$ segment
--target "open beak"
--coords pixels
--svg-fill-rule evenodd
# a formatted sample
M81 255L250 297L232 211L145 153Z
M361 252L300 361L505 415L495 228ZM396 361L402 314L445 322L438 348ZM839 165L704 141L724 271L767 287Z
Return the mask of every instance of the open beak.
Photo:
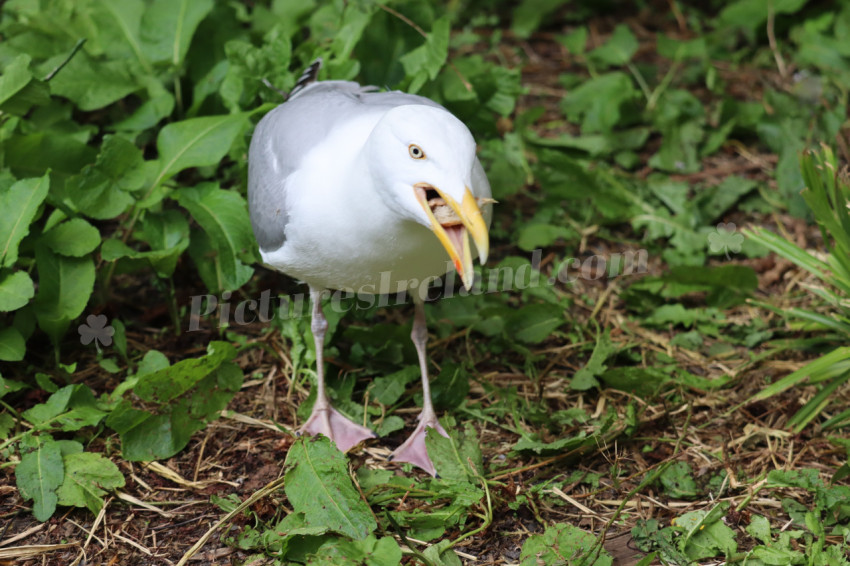
M461 204L438 188L426 183L417 183L414 187L417 198L428 216L432 230L447 252L466 289L470 289L473 283L473 271L472 254L469 241L471 235L482 264L486 261L489 250L489 239L488 230L477 202L469 188L465 187L464 195ZM428 199L427 190L433 190L439 195L439 199Z

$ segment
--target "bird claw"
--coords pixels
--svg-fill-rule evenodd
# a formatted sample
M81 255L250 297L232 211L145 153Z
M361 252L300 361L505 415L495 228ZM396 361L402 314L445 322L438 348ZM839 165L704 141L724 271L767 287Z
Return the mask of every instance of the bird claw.
M296 434L323 435L335 442L340 451L346 452L367 439L375 438L376 434L369 428L356 424L331 407L327 407L313 410L312 414Z
M439 434L448 438L448 434L435 417L428 419L420 419L419 423L414 431L407 440L392 453L389 460L396 462L404 462L409 463L422 469L434 477L437 476L435 468L427 452L427 448L425 442L426 434L428 428L436 429Z

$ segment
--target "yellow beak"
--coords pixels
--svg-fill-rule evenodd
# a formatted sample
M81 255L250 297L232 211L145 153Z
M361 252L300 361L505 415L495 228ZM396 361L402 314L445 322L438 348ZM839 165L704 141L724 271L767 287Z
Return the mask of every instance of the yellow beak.
M488 229L478 204L470 189L466 187L461 204L438 188L424 183L420 183L414 186L417 198L428 216L431 224L431 228L447 252L466 289L470 289L473 283L474 272L469 237L471 235L476 247L481 264L485 263L489 252L489 238ZM434 189L445 202L455 213L460 220L462 226L452 225L443 225L437 219L426 198L426 189Z

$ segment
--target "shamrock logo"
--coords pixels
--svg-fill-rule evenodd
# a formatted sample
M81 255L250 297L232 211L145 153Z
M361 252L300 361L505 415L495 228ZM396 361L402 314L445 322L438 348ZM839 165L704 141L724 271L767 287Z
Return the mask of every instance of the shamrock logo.
M97 348L100 348L99 343L109 347L113 341L112 337L116 331L111 325L107 325L107 319L106 315L89 315L86 319L87 324L82 324L78 327L81 343L87 345L94 341Z
M709 247L711 252L716 253L725 252L726 258L731 260L729 252L740 253L744 239L743 235L737 232L737 226L730 222L725 224L721 222L716 227L716 232L713 232L708 235Z

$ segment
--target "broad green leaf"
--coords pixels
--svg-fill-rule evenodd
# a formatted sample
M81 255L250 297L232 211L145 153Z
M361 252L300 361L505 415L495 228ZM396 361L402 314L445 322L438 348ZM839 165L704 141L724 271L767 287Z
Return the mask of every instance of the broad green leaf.
M217 369L221 364L234 358L236 354L235 348L229 342L213 341L207 346L208 354L199 358L191 358L183 360L163 369L141 376L133 391L143 400L161 404L172 400L186 392L198 382Z
M217 418L220 412L240 389L243 377L240 368L231 362L224 362L214 371L194 384L193 388L181 394L178 398L158 407L156 414L133 408L128 401L121 401L106 420L106 425L120 434L123 458L132 461L147 461L169 458L184 448L193 434L204 427L206 423Z
M767 20L771 11L775 14L794 14L805 5L808 0L736 0L725 5L718 18L718 25L727 28L748 28L752 30L762 27Z
M536 31L547 18L560 7L569 4L571 0L524 0L515 7L511 20L511 29L519 38L526 38Z
M155 0L147 8L141 20L141 47L148 60L155 62L167 62L176 67L182 63L198 25L209 13L213 7L213 0Z
M679 542L680 549L692 560L698 560L723 555L728 557L737 551L737 544L734 531L724 523L722 519L729 507L728 502L724 502L707 512L702 510L686 513L676 518L676 527L684 531L685 535Z
M547 527L543 534L532 535L524 542L520 555L520 566L537 566L541 564L568 564L572 566L612 566L613 560L610 554L599 546L594 535L575 526L564 523L558 523Z
M137 77L137 67L125 61L98 61L89 56L85 50L80 50L53 79L50 83L52 93L70 99L82 110L89 111L99 109L115 102L140 89L141 85ZM57 64L66 56L62 55L55 59Z
M97 408L97 402L88 386L78 384L65 386L51 395L45 403L38 404L22 413L23 417L38 428L49 428L60 429L64 431L75 431L87 426L93 426L97 424L105 417L107 413Z
M309 525L322 527L358 540L365 538L378 527L369 508L356 491L348 474L346 458L329 439L323 436L309 437L301 436L290 448L286 459L285 492L295 512L303 512Z
M518 341L529 344L537 344L549 337L552 333L565 323L565 319L557 309L553 309L551 305L537 304L532 304L524 306L511 315L506 326L511 329L511 336Z
M27 387L25 383L13 380L0 377L0 398L2 398L6 395L13 392L21 390Z
M0 360L13 362L23 360L26 350L25 340L18 330L13 327L0 328Z
M520 230L517 241L517 245L523 250L528 251L532 251L536 249L549 246L560 239L569 241L577 236L576 231L570 227L555 225L544 223L527 223Z
M0 266L12 267L17 261L19 243L27 235L38 210L48 193L50 178L46 175L41 178L23 179L13 184L10 189L0 194L0 208L3 212L0 216Z
M483 468L481 450L475 430L469 422L463 430L449 428L449 438L444 437L434 429L427 429L426 436L426 445L428 453L440 478L449 482L458 482L477 483L476 476L484 472Z
M129 141L115 134L105 136L95 163L84 167L80 173L70 178L65 185L67 197L82 214L95 219L109 219L121 214L133 203L133 197L127 192L139 190L145 185L152 163L146 163L143 158L142 151Z
M385 376L376 377L372 382L369 387L371 398L380 403L386 405L392 405L396 403L406 391L408 384L417 379L420 375L420 370L418 366L409 366L399 371Z
M99 454L88 452L79 452L67 455L63 458L65 475L62 483L57 490L58 503L66 506L87 507L95 516L103 506L103 496L110 490L124 486L126 481L116 465L108 459Z
M49 90L46 83L34 78L28 68L31 58L26 54L20 54L11 63L7 65L0 77L0 112L21 116L27 113L33 105L46 105L50 102Z
M0 277L0 312L7 312L16 310L27 304L34 297L35 291L34 283L26 271L14 271Z
M544 442L531 437L525 436L519 439L512 449L515 453L533 454L546 456L566 452L580 447L584 445L588 442L586 432L580 431L577 435L560 438L551 442Z
M629 62L636 52L638 47L638 41L627 25L623 24L619 24L606 42L601 46L591 51L587 54L587 58L599 65L611 67L617 67L622 66Z
M585 366L579 369L574 375L570 383L570 387L574 390L585 391L593 387L599 386L597 379L607 368L605 362L614 354L619 351L619 347L612 342L610 338L610 328L598 334L596 344L590 358Z
M11 432L15 426L15 420L10 413L5 412L0 414L0 440L6 440L10 436ZM0 378L0 382L2 382L2 378Z
M610 368L597 377L607 386L623 391L636 394L642 398L650 398L659 392L662 386L671 380L671 376L658 368L627 366Z
M450 29L450 16L444 16L433 23L432 28L423 45L401 56L399 60L408 76L414 78L408 89L411 92L417 92L427 79L434 80L445 62L448 54L448 49Z
M33 451L22 455L21 460L15 469L16 483L22 497L26 500L33 499L33 514L38 521L45 521L49 519L55 510L58 499L56 490L62 483L64 479L64 467L59 446L52 439L47 438Z
M96 23L96 33L93 39L96 46L94 50L109 54L117 59L131 60L150 75L154 71L142 50L140 34L140 26L142 17L146 7L144 0L124 0L117 2L110 0L95 0L92 7L91 16Z
M761 515L753 515L751 519L750 524L745 527L748 534L757 539L765 545L770 545L772 542L771 529L769 520L765 517Z
M94 251L101 242L100 232L83 218L73 218L55 226L46 232L43 236L42 242L54 252L60 255L70 257L82 257Z
M108 239L104 241L101 250L101 256L104 261L115 261L119 259L126 258L133 260L143 260L155 270L158 276L166 278L171 276L182 253L188 246L189 242L187 238L174 248L148 251L138 251L128 246L119 240L115 239Z
M96 150L80 138L81 136L55 130L40 129L34 132L21 135L14 135L4 146L6 164L17 177L32 177L43 176L48 172L62 176L75 175L86 165L95 161Z
M569 119L574 122L581 121L581 128L582 134L586 134L600 132L604 133L609 132L619 123L623 109L627 104L632 103L637 99L638 94L633 85L630 77L621 71L617 71L600 75L585 82L570 92L561 102L561 107Z
M456 553L452 548L452 540L443 540L430 546L424 550L423 555L430 560L433 566L462 566L462 562Z
M316 553L308 558L307 566L315 566L332 564L336 566L396 566L401 564L402 553L397 541L391 537L385 537L377 539L374 535L370 535L362 540L356 540L330 539L319 547Z
M693 478L693 471L687 463L682 461L677 461L664 469L658 477L659 482L669 497L677 499L688 498L693 498L698 495L697 486Z
M236 138L243 130L247 123L245 114L232 114L221 116L212 116L190 119L170 124L161 129L157 137L157 145L160 166L154 187L185 168L216 165L227 154Z
M59 342L72 321L83 313L93 289L95 277L95 267L91 257L73 258L59 256L43 245L37 245L36 250L36 260L40 282L39 289L34 301L35 311L39 326L51 339L54 344Z
M30 82L32 75L28 69L31 57L25 54L20 54L10 63L6 65L0 77L0 107L21 90Z
M190 254L198 267L202 278L212 292L240 288L250 277L254 270L242 260L251 261L254 257L255 241L251 230L246 201L237 192L224 190L214 183L206 183L195 187L182 189L172 194L180 205L187 209L202 229L193 233Z

